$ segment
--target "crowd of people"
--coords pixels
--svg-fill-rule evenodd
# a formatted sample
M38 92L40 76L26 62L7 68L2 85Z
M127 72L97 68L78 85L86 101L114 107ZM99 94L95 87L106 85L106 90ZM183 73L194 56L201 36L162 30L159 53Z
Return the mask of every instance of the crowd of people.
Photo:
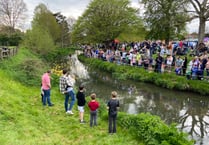
M102 45L98 45L94 46L87 45L83 46L83 49L85 56L90 57L97 58L102 60L116 63L120 65L129 65L143 68L149 71L154 71L160 73L168 72L169 73L173 72L177 75L183 75L190 79L200 79L200 80L204 78L209 79L209 59L208 55L209 49L209 43L203 42L199 43L195 42L181 41L175 42L171 41L167 45L161 41L142 41L144 42L120 43L112 43L106 47ZM188 56L190 58L188 61Z
M81 124L82 124L86 123L84 119L84 113L86 102L85 87L82 85L79 86L79 89L76 94L74 89L75 81L75 80L73 76L65 69L63 71L63 75L60 77L59 86L61 94L63 94L65 99L64 100L64 109L66 114L74 115L72 114L74 114L72 110L75 103L77 100L77 104L79 115L79 120ZM111 93L111 97L107 104L108 114L108 131L111 135L112 134L116 133L116 122L119 106L119 101L117 98L117 93L118 92L114 91ZM49 105L47 106L51 107L55 105L52 103L50 98L51 94L51 80L50 78L51 72L49 69L47 72L42 75L41 92L42 102L43 106ZM91 101L88 102L88 104L90 115L89 114L90 122L90 127L96 126L98 125L97 120L98 116L97 113L100 105L98 101L96 99L96 95L97 94L93 93L89 96L91 97ZM70 101L70 105L68 105L69 103L69 99Z

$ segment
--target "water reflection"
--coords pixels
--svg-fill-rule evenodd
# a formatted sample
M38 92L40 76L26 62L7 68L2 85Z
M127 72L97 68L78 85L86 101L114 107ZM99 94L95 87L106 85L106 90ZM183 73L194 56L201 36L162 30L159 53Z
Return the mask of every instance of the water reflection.
M114 90L118 92L121 105L121 110L130 114L137 114L143 112L149 112L154 115L160 116L168 125L174 122L178 124L178 128L190 134L192 138L196 140L196 145L205 145L209 144L209 108L209 98L195 94L175 91L168 90L154 86L149 84L139 83L131 81L121 81L113 79L110 75L106 73L88 69L89 78L82 81L85 85L87 91L87 95L95 91L96 95L106 101L110 98L110 92Z
M120 81L112 79L109 75L105 74L106 73L97 72L96 75L90 75L91 80L87 84L87 93L96 92L101 98L105 100L109 99L110 93L112 90L116 90L120 94L119 98L121 103L121 110L130 114L137 114L143 112L149 112L154 115L160 116L162 120L164 120L168 125L174 122L178 124L178 128L190 134L192 138L196 140L196 145L205 145L209 142L208 138L209 132L209 110L208 112L209 98L195 94L178 92L164 89L148 84L138 83L130 81Z

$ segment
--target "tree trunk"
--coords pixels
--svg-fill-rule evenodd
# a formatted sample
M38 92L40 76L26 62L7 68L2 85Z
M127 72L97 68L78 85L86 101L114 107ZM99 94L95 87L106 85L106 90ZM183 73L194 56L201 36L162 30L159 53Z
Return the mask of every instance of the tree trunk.
M206 20L204 18L200 18L199 21L199 30L198 39L198 43L202 42L204 38L205 34L205 32Z

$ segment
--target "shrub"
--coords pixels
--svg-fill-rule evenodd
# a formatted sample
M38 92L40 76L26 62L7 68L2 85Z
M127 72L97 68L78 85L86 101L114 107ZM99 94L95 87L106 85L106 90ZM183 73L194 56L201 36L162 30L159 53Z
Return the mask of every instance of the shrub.
M154 116L148 113L143 113L136 115L129 115L124 113L120 113L118 116L118 124L126 129L133 134L139 139L137 140L143 140L146 144L151 145L192 145L193 141L192 140L188 140L188 135L185 133L178 131L175 124L173 124L170 126L166 125L158 116Z
M24 83L24 84L31 85L38 85L36 84L40 85L40 78L43 73L46 70L44 70L40 68L44 68L44 64L40 61L42 60L27 58L25 60L16 67L16 72L20 72L16 74L19 74L15 76L16 80L17 80Z

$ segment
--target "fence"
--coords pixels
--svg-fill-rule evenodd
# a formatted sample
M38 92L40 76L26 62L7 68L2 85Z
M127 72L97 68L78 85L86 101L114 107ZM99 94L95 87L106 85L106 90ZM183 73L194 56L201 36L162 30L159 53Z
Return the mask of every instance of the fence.
M1 60L7 58L8 58L17 54L18 50L18 47L10 48L4 47L0 47L0 58Z

